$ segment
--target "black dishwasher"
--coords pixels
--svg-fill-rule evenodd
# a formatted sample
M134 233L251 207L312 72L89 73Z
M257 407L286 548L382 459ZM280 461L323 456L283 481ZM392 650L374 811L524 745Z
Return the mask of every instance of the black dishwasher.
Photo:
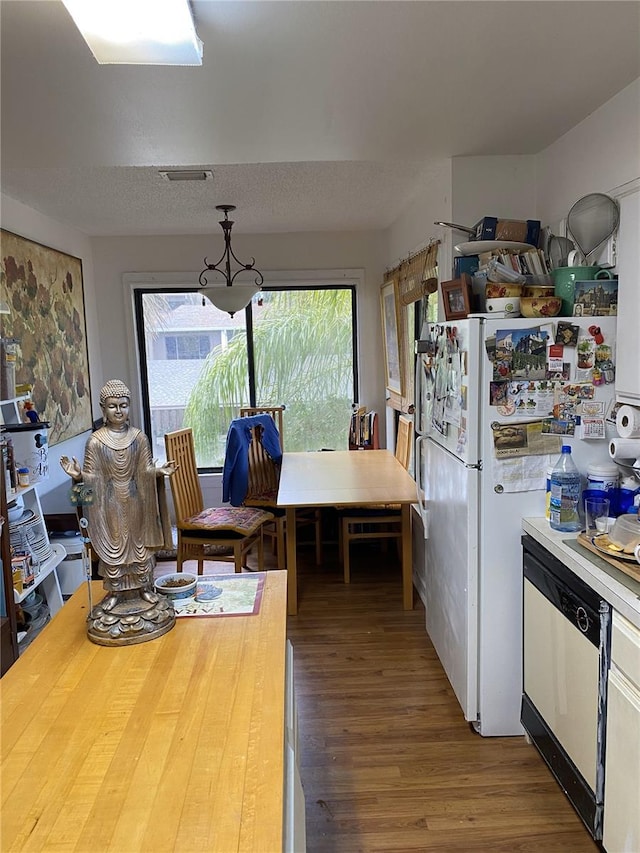
M523 691L521 721L525 730L596 841L602 838L607 675L610 659L610 606L592 589L529 535L522 536L524 580L523 585Z

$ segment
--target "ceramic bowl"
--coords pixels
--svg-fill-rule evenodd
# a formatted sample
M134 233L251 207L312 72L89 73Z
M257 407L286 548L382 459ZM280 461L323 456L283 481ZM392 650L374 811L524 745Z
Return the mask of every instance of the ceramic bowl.
M488 282L485 287L485 295L487 299L503 298L510 297L519 297L521 294L523 289L523 285L509 282Z
M20 495L14 501L10 502L7 508L7 518L10 523L18 521L22 516L24 512L24 501L22 496Z
M562 298L553 296L543 297L522 297L520 300L520 311L523 317L532 318L545 318L557 316L560 312L562 305Z
M197 576L183 572L179 573L173 573L162 576L156 579L155 584L156 590L171 600L175 600L193 597L195 593Z
M506 317L516 317L520 316L520 297L510 297L508 298L488 298L486 301L486 310L488 314L498 313Z
M525 297L537 297L537 298L553 296L555 295L555 289L553 285L549 286L539 285L525 285L522 294Z

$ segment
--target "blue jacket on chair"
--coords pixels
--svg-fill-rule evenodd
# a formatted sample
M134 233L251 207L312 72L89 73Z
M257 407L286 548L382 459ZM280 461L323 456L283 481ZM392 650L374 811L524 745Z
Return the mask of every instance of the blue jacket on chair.
M238 418L231 421L227 435L226 450L223 472L223 502L229 502L234 506L242 505L248 489L248 449L252 440L251 429L257 426L262 426L261 442L269 457L276 463L280 463L282 459L282 453L278 431L272 416L264 413L255 416Z

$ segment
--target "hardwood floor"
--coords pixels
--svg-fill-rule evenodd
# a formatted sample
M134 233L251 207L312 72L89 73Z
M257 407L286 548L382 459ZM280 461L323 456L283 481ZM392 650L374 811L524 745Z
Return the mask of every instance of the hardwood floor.
M393 549L384 554L374 544L353 546L352 584L345 587L335 553L327 547L323 567L314 566L313 549L301 549L299 564L299 615L288 618L288 634L295 649L295 678L299 717L299 762L306 803L308 853L400 853L404 851L507 851L513 853L590 853L598 849L536 751L521 738L482 738L468 727L424 628L424 608L418 598L414 612L403 611L400 570ZM207 564L206 571L229 570L228 564Z

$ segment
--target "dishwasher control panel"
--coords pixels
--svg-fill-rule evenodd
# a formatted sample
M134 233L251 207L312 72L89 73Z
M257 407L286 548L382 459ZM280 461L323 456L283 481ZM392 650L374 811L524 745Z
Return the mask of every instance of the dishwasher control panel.
M524 574L549 601L558 610L596 647L600 647L601 601L598 594L548 552L534 541L524 541L523 564Z

